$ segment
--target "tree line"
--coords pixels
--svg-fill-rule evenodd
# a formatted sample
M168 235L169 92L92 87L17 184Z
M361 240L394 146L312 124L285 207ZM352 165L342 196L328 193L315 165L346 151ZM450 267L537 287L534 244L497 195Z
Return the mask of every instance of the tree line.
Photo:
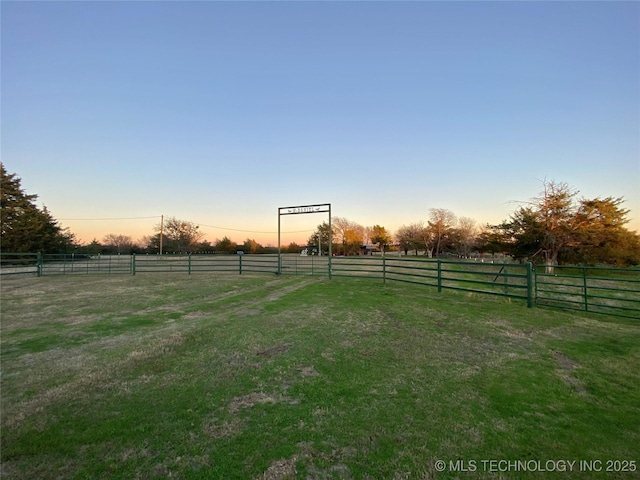
M566 184L544 180L540 194L522 205L507 219L497 225L480 226L471 218L457 216L447 209L435 208L428 210L426 219L400 226L393 234L380 225L365 226L343 217L331 217L331 228L327 222L321 223L302 246L294 242L281 249L287 253L300 253L305 248L309 254L328 255L330 237L332 255L363 255L391 251L429 257L453 256L461 258L487 254L508 256L517 261L529 261L550 266L560 264L608 264L620 266L640 265L640 236L626 228L629 210L623 208L623 197L610 197L589 199L577 197L579 192ZM159 253L277 253L277 247L264 246L249 237L239 244L226 236L212 243L206 240L198 225L190 221L170 217L157 226L152 234L136 241L128 235L109 233L100 242L96 239L85 245L79 244L69 229L61 227L46 207L40 208L34 203L38 196L26 194L17 175L8 173L1 162L1 229L0 248L2 252L19 253L26 252L104 254Z
M395 237L399 247L406 252L412 249L417 253L420 248L428 256L448 253L466 257L472 254L501 253L521 262L529 261L535 264L545 264L550 271L554 265L567 264L631 266L640 265L640 235L626 228L629 210L622 207L624 200L620 197L578 198L579 192L565 183L544 180L540 194L519 207L508 219L497 225L486 225L478 229L473 220L465 217L457 219L452 212L442 209L431 209L426 225L422 222L400 227Z
M199 226L192 222L171 217L167 221L168 228L162 233L162 251L161 247L161 234L158 232L151 236L147 236L136 241L130 236L118 234L107 234L101 242L95 239L87 245L79 247L75 252L89 254L159 254L161 250L163 254L210 254L215 253L234 254L240 251L244 253L277 253L277 247L263 246L254 239L248 238L242 243L237 243L226 236L212 243L202 239L203 235L199 230ZM305 247L292 243L284 251L298 254Z

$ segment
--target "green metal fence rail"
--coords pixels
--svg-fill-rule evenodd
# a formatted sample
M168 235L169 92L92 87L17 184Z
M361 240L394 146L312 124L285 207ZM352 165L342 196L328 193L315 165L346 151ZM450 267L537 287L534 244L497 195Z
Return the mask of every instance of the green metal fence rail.
M40 267L42 275L94 274L105 274L109 275L118 274L132 274L133 257L129 255L118 255L96 256L69 254L49 254L42 256L42 261Z
M332 260L331 274L336 277L367 277L384 279L383 260L379 257L348 256L346 257L334 257Z
M633 318L640 318L640 268L621 268L578 266L555 266L550 272L543 266L538 266L535 271L535 300L537 304Z
M640 268L619 268L568 266L555 266L552 272L547 272L543 266L534 270L530 264L495 263L471 261L464 262L411 256L337 257L303 256L285 253L281 258L281 273L285 275L308 275L330 277L352 277L411 283L433 287L441 291L447 289L499 296L525 301L529 307L537 304L640 319ZM120 274L133 275L151 273L177 273L194 274L208 272L239 274L253 273L264 274L276 274L279 270L278 255L190 255L78 255L74 254L44 255L33 253L0 253L0 275L45 275Z
M531 264L482 263L460 262L437 260L437 277L439 290L446 289L461 290L507 297L517 299L526 300L529 307L533 305L533 291L531 284L533 276Z
M185 273L189 274L207 272L225 272L238 273L238 258L234 255L181 255L134 255L134 274L147 273Z
M353 276L381 278L385 281L390 280L436 287L440 292L444 289L459 290L507 297L527 301L528 306L533 306L532 269L531 264L515 264L463 262L415 257L390 257L342 257L333 259L332 272L335 276Z
M40 276L41 274L40 268L42 261L42 255L38 253L0 253L0 275L8 275L27 274Z
M285 275L289 274L298 275L329 276L329 256L304 256L292 254L284 254L282 257L282 268L281 273Z

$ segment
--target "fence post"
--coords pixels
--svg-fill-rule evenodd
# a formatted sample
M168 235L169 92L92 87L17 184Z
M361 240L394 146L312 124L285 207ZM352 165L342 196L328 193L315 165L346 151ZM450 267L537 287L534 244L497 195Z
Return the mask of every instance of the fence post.
M37 255L37 277L38 277L42 276L43 264L43 257L42 252L38 252Z
M383 284L386 284L386 259L383 255L382 259L383 275Z
M242 272L242 259L243 255L242 254L238 254L239 262L239 273L241 276Z
M191 254L189 251L188 256L188 273L190 276L191 272Z
M587 282L586 267L584 266L582 267L583 281L583 287L584 301L584 305L585 311L588 311L588 301Z
M527 261L526 265L527 273L527 305L528 309L533 307L533 280L534 282L532 263Z
M441 259L437 259L437 282L438 292L442 292L442 274Z
M132 253L131 256L131 275L135 276L136 274L136 257L135 253Z

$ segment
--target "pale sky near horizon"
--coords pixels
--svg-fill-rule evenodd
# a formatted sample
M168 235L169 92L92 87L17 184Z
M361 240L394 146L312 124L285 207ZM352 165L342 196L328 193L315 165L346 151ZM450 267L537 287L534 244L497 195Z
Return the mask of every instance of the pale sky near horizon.
M209 242L227 236L240 243L247 238L276 245L277 207L331 202L333 214L369 226L380 223L393 233L401 225L427 220L429 208L445 208L483 224L497 224L540 191L542 179L566 182L586 197L624 196L633 230L640 230L640 2L57 2L1 1L1 159L8 171L19 175L28 193L35 193L57 219L84 243L111 233L140 237L151 235L162 214L199 223ZM282 218L283 233L283 242L304 242L326 215L301 215Z

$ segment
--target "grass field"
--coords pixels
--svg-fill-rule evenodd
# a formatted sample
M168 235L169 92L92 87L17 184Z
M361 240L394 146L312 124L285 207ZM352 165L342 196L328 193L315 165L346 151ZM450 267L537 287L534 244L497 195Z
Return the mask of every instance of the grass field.
M439 294L430 287L365 280L233 275L147 275L134 276L56 277L2 279L1 318L1 477L18 479L177 478L225 479L338 478L637 478L640 458L640 322L543 308L528 309L520 302L449 292Z

